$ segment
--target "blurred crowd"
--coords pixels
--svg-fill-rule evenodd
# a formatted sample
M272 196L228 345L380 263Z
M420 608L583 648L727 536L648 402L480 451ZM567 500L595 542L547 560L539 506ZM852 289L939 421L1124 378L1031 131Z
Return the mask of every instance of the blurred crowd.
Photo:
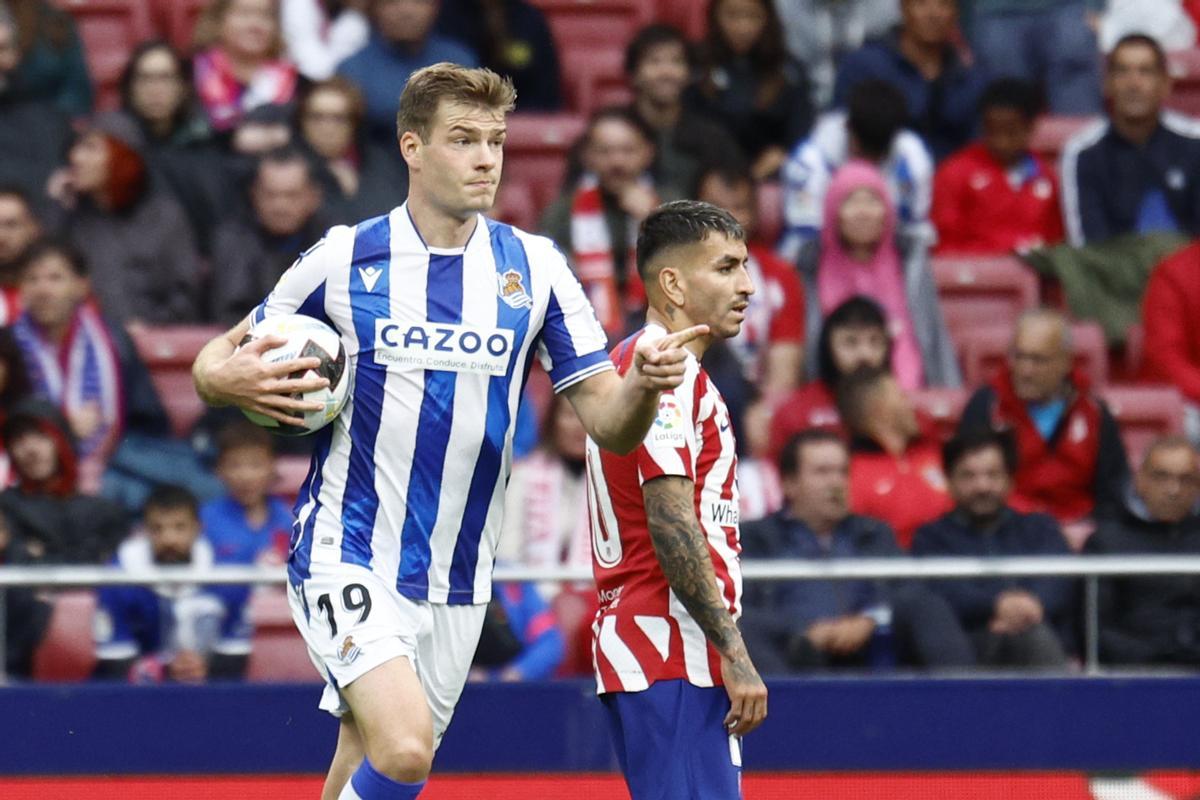
M1040 0L707 0L682 29L617 0L638 22L624 39L583 52L554 19L569 4L520 0L215 0L197 7L190 45L153 37L122 53L120 81L101 87L71 8L39 0L0 0L0 564L282 563L293 527L281 464L305 457L304 439L275 439L228 410L197 411L182 424L175 410L197 400L166 394L144 352L165 330L236 324L325 229L386 213L404 201L408 182L394 127L400 89L412 71L441 61L486 66L513 78L520 117L577 120L581 133L552 166L561 186L523 168L514 132L496 215L549 236L567 256L614 343L640 323L646 301L633 258L638 223L662 201L696 197L729 209L746 230L755 290L740 336L710 349L705 364L729 404L738 435L744 559L1200 553L1200 278L1200 222L1200 122L1172 110L1172 55L1194 47L1196 3ZM834 669L1016 667L1070 670L1082 653L1080 586L1068 578L781 583L749 585L744 626L755 660L770 674ZM91 674L106 679L194 681L245 676L254 648L254 594L247 587L112 587L95 593ZM589 566L593 553L584 492L584 429L536 372L523 403L500 556L510 564ZM585 584L498 585L473 673L477 680L515 680L588 672L594 595ZM1106 665L1200 665L1200 580L1156 577L1102 580L1099 654ZM1125 382L1171 387L1179 417L1132 450L1080 337L1088 320L1105 332L1099 351ZM1031 280L1046 304L950 315L937 265L952 263ZM7 590L7 674L30 677L55 614L53 595ZM985 328L1002 342L986 372L966 368L967 341ZM614 86L580 94L574 71L609 54ZM1071 123L1051 158L1034 140L1047 120Z

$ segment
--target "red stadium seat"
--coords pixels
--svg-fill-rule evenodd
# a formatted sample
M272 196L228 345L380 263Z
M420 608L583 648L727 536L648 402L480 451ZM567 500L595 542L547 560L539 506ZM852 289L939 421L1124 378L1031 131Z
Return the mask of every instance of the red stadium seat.
M1013 332L1012 325L994 326L982 325L963 331L960 343L960 357L963 366L964 380L967 385L977 386L989 381L1006 362L1011 344ZM1071 330L1075 353L1075 365L1083 370L1094 387L1105 387L1108 381L1108 350L1102 328L1095 322L1073 323Z
M657 6L657 21L678 27L687 38L693 41L699 41L703 39L707 30L707 11L709 4L709 0L658 0Z
M1063 116L1047 115L1039 118L1036 122L1031 141L1031 150L1056 164L1065 144L1069 139L1083 128L1095 121L1097 117L1079 116Z
M1178 389L1168 386L1132 385L1112 385L1102 389L1101 394L1121 429L1122 438L1132 464L1138 463L1150 442L1162 435L1183 432L1184 404Z
M293 503L307 475L310 464L310 458L306 456L294 456L281 456L277 459L276 466L277 476L271 492Z
M910 392L909 397L918 411L931 419L935 426L939 438L945 440L954 434L969 396L969 391L964 389L929 388Z
M111 110L119 105L119 81L133 46L155 35L147 0L55 0L55 4L70 14L76 22L85 51L88 69L97 92L97 106L102 110Z
M1127 329L1124 350L1124 369L1126 374L1136 379L1141 375L1144 365L1145 339L1145 330L1143 324L1139 322L1133 324Z
M201 348L212 338L222 332L220 327L203 325L181 325L177 326L159 326L138 328L130 331L139 355L148 367L153 383L171 421L173 434L184 436L204 412L204 406L196 394L191 380L191 365Z
M986 257L978 258L954 257L950 258L935 258L931 264L942 310L953 339L958 343L962 331L982 325L1011 325L1022 311L1038 305L1039 293L1038 280L1031 269L1014 257Z
M603 106L628 104L632 99L632 93L626 82L624 71L624 53L619 47L573 47L560 53L564 89L570 108L585 116Z
M96 606L95 594L90 591L68 591L53 596L54 609L45 635L34 655L33 664L33 677L39 681L70 682L82 681L89 678L95 666L95 655L92 623Z
M1167 107L1182 113L1195 116L1200 115L1200 47L1187 50L1170 52L1168 56L1170 73L1172 80L1172 90L1167 102Z
M536 231L538 227L538 211L532 191L528 185L515 178L503 180L498 194L493 212L494 218L527 231Z
M250 615L255 631L247 671L247 680L259 682L315 682L321 679L307 654L307 648L293 623L285 591L276 588L258 589L253 595L250 604Z
M778 240L783 230L783 194L781 185L777 182L771 181L760 184L757 191L757 227L756 238L767 245L773 247Z
M210 0L157 0L156 4L155 15L160 28L175 47L184 53L191 53L193 49L193 35L198 19Z
M622 46L630 40L636 31L653 20L654 9L651 3L640 0L534 0L534 5L541 9L546 16L559 51L563 53L580 46L588 47L611 46L614 41Z
M508 118L505 148L505 169L510 179L516 179L528 186L538 210L543 209L559 194L566 170L568 155L575 142L583 134L586 124L584 117L571 114L527 114L515 113Z

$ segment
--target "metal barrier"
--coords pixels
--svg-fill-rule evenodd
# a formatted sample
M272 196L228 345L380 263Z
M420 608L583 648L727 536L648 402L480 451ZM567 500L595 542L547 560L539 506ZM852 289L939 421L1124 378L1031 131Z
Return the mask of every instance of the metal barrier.
M1200 574L1200 556L1068 556L1050 557L848 559L825 561L789 560L747 560L742 563L743 577L749 581L884 579L957 579L1038 576L1083 577L1085 586L1085 669L1093 675L1099 671L1098 580L1103 577ZM223 565L203 569L187 566L167 566L135 571L96 566L0 566L0 588L13 587L63 588L132 585L251 584L262 585L284 585L288 579L285 568ZM577 567L536 568L504 564L494 569L494 581L576 582L592 580L590 569ZM0 591L0 653L4 652L5 628L5 594ZM3 675L3 659L0 659L0 679Z

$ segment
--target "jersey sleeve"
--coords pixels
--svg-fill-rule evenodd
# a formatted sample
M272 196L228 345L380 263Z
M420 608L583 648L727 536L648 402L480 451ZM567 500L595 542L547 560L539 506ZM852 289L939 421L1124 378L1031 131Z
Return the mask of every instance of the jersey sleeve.
M689 370L684 382L672 392L664 392L660 395L658 412L646 436L636 452L640 482L644 483L655 478L665 476L680 476L695 481L695 464L698 450L693 397L697 367L694 362L689 361Z
M544 322L538 338L538 355L552 382L553 390L557 393L591 376L614 368L606 353L607 338L579 282L569 268L563 255L547 242L546 257L551 260L548 272L550 279L549 297Z
M341 226L328 230L324 237L304 251L292 265L283 274L270 294L250 312L250 321L253 326L270 316L299 313L329 322L325 311L325 284L331 269L336 267L334 253L340 249L339 244L346 235L353 236L353 229Z

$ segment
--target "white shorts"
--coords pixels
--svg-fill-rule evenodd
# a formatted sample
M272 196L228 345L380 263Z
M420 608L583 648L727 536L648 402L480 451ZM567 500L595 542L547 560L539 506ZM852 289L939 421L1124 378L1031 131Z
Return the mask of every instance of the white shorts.
M447 728L466 681L485 618L487 605L454 605L436 604L408 599L370 570L354 564L313 565L302 585L289 587L289 603L294 621L306 643L312 661L327 683L318 707L340 717L350 709L339 690L378 665L397 657L408 657L422 685L432 714L435 748Z

